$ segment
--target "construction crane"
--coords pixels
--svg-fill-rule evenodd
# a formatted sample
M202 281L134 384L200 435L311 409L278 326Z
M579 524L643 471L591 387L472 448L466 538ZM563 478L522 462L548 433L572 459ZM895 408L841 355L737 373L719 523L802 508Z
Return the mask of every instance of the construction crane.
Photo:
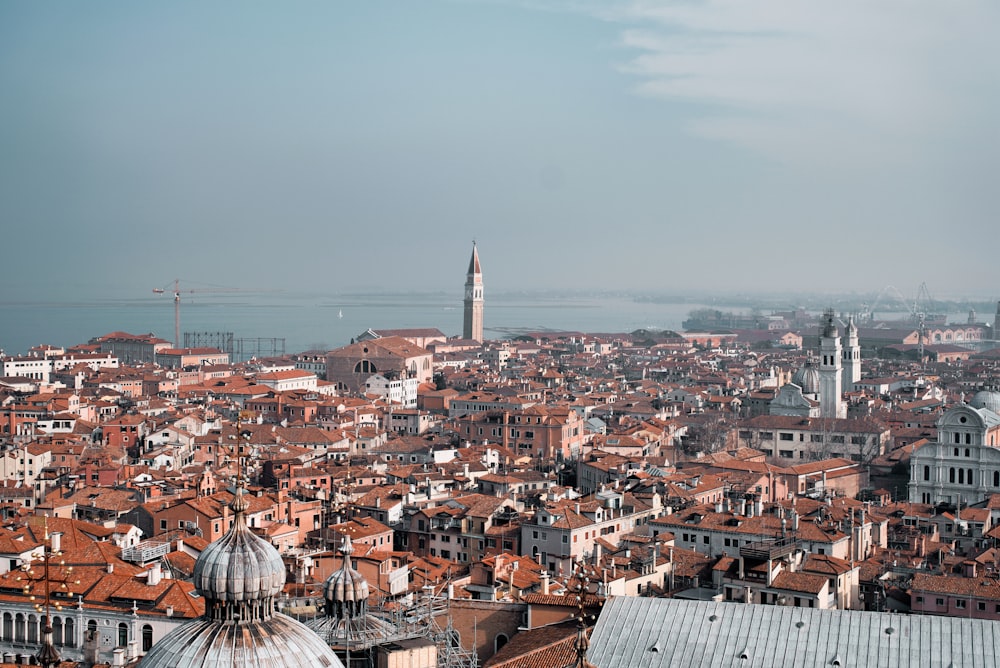
M175 349L180 349L180 308L181 294L211 294L235 292L240 292L245 291L239 288L212 287L203 289L189 289L181 290L178 278L173 281L172 289L174 301L174 345ZM171 288L169 284L161 288L153 288L153 293L158 294L165 294L167 290Z

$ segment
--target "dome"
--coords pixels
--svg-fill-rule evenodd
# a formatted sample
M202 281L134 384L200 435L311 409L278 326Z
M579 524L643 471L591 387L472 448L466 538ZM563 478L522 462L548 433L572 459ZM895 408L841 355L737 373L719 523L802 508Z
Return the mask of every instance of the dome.
M225 536L209 545L198 558L194 566L192 581L199 591L208 599L238 603L256 601L275 596L281 592L285 579L285 568L280 556L273 546L250 531L242 515L249 506L241 488L230 506L237 515L232 528Z
M265 666L269 668L342 668L343 664L322 638L299 622L282 614L274 614L264 622L217 621L204 617L190 621L176 628L155 644L139 664L140 668L214 668L248 666Z
M812 362L806 362L806 364L793 375L791 382L802 388L803 394L818 394L820 391L820 380L819 371Z
M984 408L992 412L1000 414L1000 392L987 390L977 392L969 403L973 408L980 409Z
M357 571L353 569L350 557L353 551L352 545L349 537L345 535L339 550L343 556L343 563L341 568L330 575L324 585L324 596L328 615L342 619L347 618L357 618L365 614L369 595L369 586L365 578Z
M285 581L285 570L280 556L275 548L251 532L246 522L245 513L249 505L240 487L230 506L235 514L233 523L226 535L209 545L195 563L193 581L205 599L205 611L203 616L176 627L153 646L138 665L142 668L219 668L223 666L265 665L269 668L343 668L343 664L331 648L316 634L300 622L274 611L274 597L281 591Z

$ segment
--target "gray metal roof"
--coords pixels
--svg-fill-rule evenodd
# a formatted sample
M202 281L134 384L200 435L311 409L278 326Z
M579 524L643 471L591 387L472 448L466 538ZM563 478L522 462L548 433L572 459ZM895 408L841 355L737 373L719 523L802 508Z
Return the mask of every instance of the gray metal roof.
M593 632L587 659L600 668L732 667L741 668L781 666L876 668L986 668L998 665L1000 654L1000 622L948 617L818 609L750 604L615 596L607 601Z

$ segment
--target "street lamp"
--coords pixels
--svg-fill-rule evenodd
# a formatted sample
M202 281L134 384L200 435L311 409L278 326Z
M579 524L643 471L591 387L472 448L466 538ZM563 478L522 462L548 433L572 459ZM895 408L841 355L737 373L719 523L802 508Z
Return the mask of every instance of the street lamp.
M60 612L64 606L58 600L53 603L52 594L60 592L67 597L72 596L71 586L80 584L79 580L71 580L73 568L60 559L57 565L62 569L61 579L54 581L51 566L54 559L60 558L63 554L60 548L61 533L48 533L47 518L43 518L44 534L41 557L42 567L41 573L33 567L31 561L21 567L23 574L16 577L16 581L23 582L22 591L27 596L37 612L43 613L42 645L35 657L40 665L46 668L51 668L60 663L61 657L53 642L53 631L51 613L53 607ZM53 593L52 586L57 583L58 587Z

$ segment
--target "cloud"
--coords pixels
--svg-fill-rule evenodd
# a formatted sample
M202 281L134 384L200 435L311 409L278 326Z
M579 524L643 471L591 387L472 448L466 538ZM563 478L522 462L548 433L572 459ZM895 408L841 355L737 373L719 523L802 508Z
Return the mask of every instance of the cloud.
M706 0L673 2L639 2L603 16L622 22L622 45L634 54L620 69L638 81L634 89L641 95L691 103L690 131L703 136L728 141L786 160L908 162L928 146L976 137L978 132L995 143L991 118L997 109L999 44L990 33L1000 18L1000 3L989 1L942 3L935 0L804 2L797 0Z

